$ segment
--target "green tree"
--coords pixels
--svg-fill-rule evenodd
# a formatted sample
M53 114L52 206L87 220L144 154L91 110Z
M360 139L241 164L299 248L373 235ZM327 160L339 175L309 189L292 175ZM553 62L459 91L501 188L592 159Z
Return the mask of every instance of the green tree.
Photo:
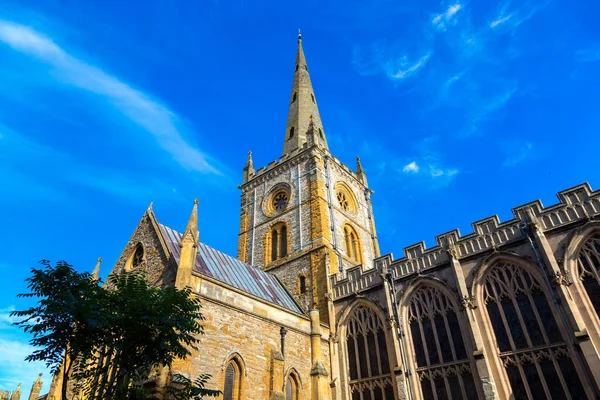
M73 360L90 353L94 347L93 341L97 334L97 321L103 317L96 313L96 302L100 291L98 284L88 273L79 273L64 261L58 262L53 268L48 260L41 260L42 269L32 269L32 276L26 279L30 293L21 294L17 297L38 298L37 305L26 310L12 312L11 316L24 318L15 324L33 336L30 343L38 349L26 357L26 361L44 361L53 374L61 371L63 384L60 391L66 399L67 384L73 369Z
M30 343L39 348L27 360L44 360L55 373L62 364L63 384L62 390L64 399L68 389L83 390L89 399L145 399L152 398L151 390L146 386L149 376L171 366L177 358L186 358L197 345L199 335L203 334L200 300L188 288L181 290L173 287L161 288L149 285L142 272L128 272L110 276L104 288L88 274L76 272L68 263L60 262L53 268L47 261L43 261L44 270L32 269L32 277L27 279L31 292L20 296L39 298L38 305L27 310L12 313L25 319L16 323L34 336ZM208 376L202 374L196 382L180 380L169 388L169 392L178 399L192 399L217 395L221 392L203 388Z

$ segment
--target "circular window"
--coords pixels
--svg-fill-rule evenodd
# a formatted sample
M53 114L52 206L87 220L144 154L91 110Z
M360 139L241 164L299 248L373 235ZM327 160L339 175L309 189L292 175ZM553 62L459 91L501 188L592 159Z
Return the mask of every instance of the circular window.
M346 185L342 183L338 183L335 188L335 194L339 207L346 212L351 213L355 213L357 209L356 202L351 190Z
M263 199L262 203L262 207L264 214L268 217L272 217L286 210L290 204L291 198L291 188L288 184L284 183L279 183L268 192Z
M342 209L343 209L346 211L350 211L350 205L345 193L343 191L339 191L337 194L337 199Z
M276 212L280 212L284 210L287 206L289 200L288 195L285 191L279 191L273 196L272 203L272 207Z

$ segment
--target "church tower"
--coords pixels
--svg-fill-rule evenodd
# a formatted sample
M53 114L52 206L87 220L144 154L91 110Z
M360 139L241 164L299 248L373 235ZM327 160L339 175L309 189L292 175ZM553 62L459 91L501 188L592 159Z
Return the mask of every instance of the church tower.
M371 268L375 257L379 257L379 249L367 180L359 159L354 172L330 153L304 54L301 35L299 33L296 60L282 155L278 159L255 171L250 151L244 168L241 199L241 217L238 247L238 258L247 263L257 266L276 275L306 310L316 307L320 310L322 322L329 323L327 295L330 290L329 276L361 264L366 268Z

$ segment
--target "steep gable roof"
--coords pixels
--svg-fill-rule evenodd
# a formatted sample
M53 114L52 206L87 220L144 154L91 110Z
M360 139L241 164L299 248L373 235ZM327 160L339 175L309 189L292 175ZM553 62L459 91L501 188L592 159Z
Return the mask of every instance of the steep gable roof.
M236 288L273 303L295 312L302 313L300 308L275 276L225 254L200 242L198 250L194 271L225 283ZM183 234L159 223L161 231L170 252L178 263L181 249L179 245Z

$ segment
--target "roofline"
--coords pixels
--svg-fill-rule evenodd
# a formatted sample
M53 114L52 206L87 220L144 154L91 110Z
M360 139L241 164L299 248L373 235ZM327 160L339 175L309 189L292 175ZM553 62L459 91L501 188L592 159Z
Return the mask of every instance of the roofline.
M253 294L235 287L225 282L210 276L202 273L192 269L192 274L200 278L222 286L237 293L244 295L254 300L258 301L262 303L296 315L308 320L310 320L309 316L302 312L300 313L265 299L259 297ZM283 288L290 297L294 304L302 311L302 309L285 288L282 284ZM207 297L206 295L201 297ZM279 280L277 281L281 284ZM195 293L199 295L201 294Z

